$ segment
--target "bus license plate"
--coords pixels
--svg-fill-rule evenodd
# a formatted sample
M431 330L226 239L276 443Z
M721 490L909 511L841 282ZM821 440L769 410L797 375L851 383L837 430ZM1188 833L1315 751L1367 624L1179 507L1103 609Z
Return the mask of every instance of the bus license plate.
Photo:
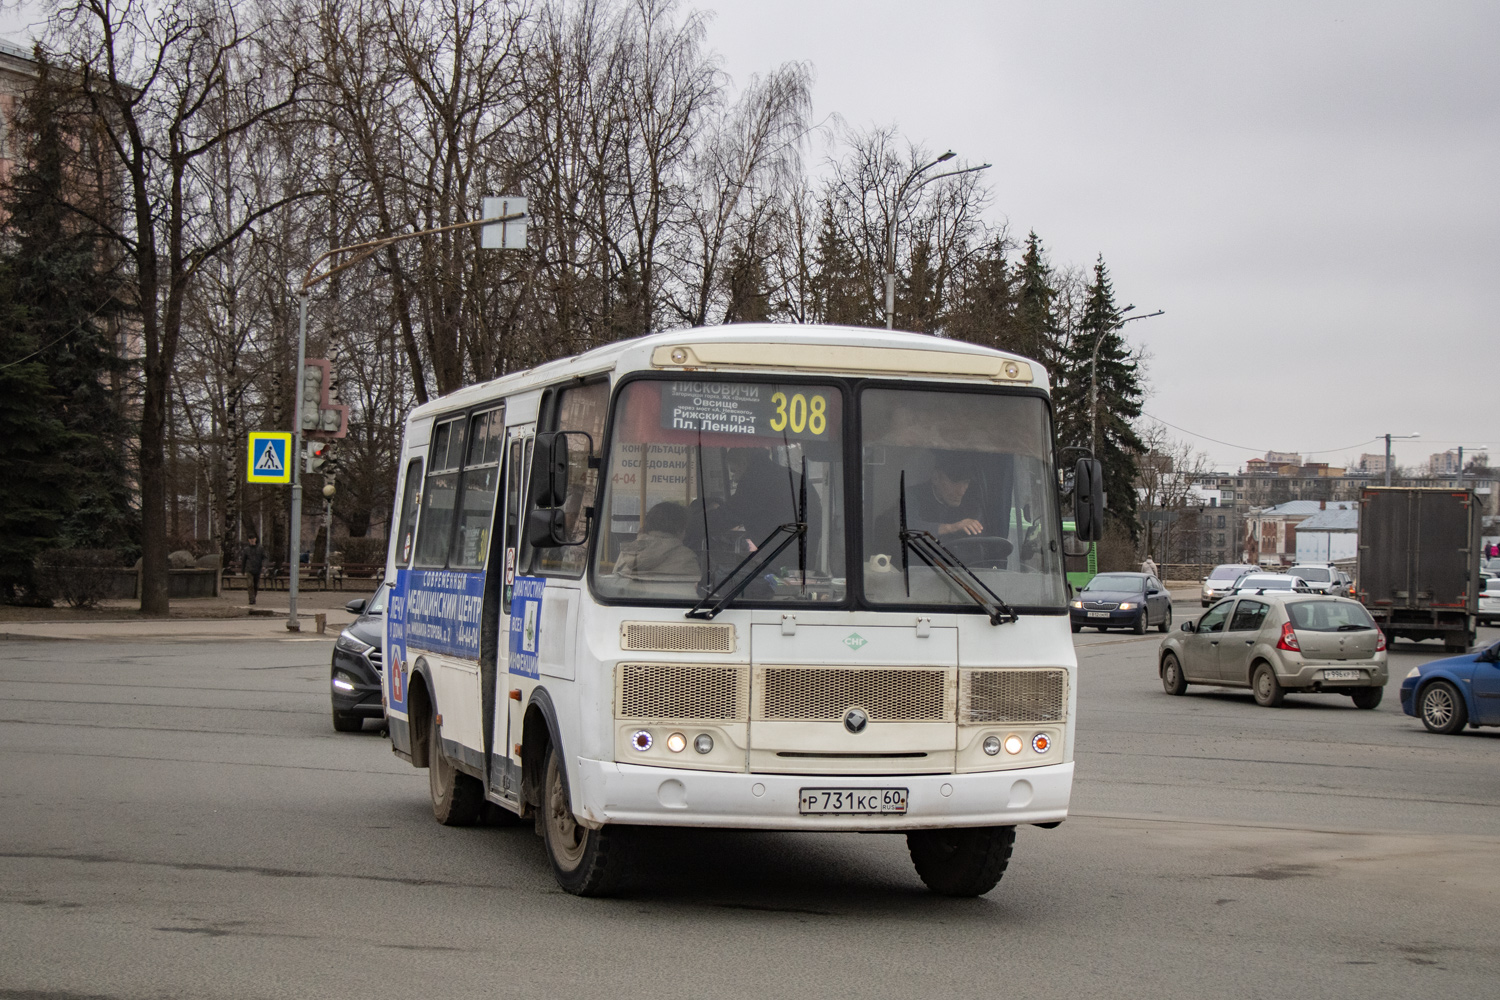
M1329 681L1358 680L1362 679L1362 671L1351 669L1328 669L1323 671L1323 679Z
M1110 613L1106 611L1087 611L1087 616L1091 618L1110 618Z
M864 789L804 788L800 790L799 805L801 814L849 814L858 815L881 814L904 814L907 810L908 790L904 788L894 789Z

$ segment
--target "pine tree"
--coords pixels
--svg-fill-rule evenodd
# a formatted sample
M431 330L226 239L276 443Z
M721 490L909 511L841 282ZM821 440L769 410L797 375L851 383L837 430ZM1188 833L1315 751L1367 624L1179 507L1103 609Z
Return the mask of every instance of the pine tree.
M872 294L872 278L852 251L848 240L839 226L832 201L825 202L823 217L815 246L813 286L816 322L856 326L877 326L876 301Z
M42 60L36 84L21 103L14 134L25 137L24 156L4 197L4 245L0 254L0 306L7 341L2 349L16 396L9 393L1 438L8 453L1 488L16 494L17 508L0 499L6 518L19 518L24 524L0 526L7 540L6 578L13 587L24 574L18 561L42 547L131 548L136 535L125 443L128 432L111 383L124 367L113 349L107 323L118 310L110 270L103 260L96 235L66 204L88 173L79 161L86 144L68 130L67 92ZM37 489L45 492L48 511L44 519L28 516L25 497ZM25 364L14 360L30 354Z
M1131 424L1141 414L1142 394L1138 357L1121 337L1122 314L1115 304L1112 286L1102 256L1097 259L1080 324L1062 352L1056 401L1059 443L1093 448L1094 457L1103 464L1108 517L1137 539L1135 479L1138 455L1143 447Z
M1059 363L1062 346L1062 338L1056 311L1057 288L1047 263L1041 240L1033 229L1028 235L1026 249L1014 281L1015 306L1008 348L1051 367Z
M946 331L950 337L998 349L1021 353L1015 334L1015 294L1003 240L998 238L976 255L963 276L954 306L947 320Z

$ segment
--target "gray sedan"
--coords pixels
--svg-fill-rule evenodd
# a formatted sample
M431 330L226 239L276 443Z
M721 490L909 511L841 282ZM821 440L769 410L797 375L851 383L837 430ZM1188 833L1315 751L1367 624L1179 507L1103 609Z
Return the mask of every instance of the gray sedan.
M1181 695L1190 683L1250 688L1258 705L1278 706L1286 693L1332 693L1349 695L1358 708L1373 709L1380 703L1388 675L1385 638L1362 605L1352 600L1320 595L1270 591L1225 599L1162 641L1158 659L1160 679L1167 694Z

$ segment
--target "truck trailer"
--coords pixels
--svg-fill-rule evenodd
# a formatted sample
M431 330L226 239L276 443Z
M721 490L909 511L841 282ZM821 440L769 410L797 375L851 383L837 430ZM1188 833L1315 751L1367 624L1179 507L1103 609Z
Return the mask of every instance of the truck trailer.
M1476 494L1470 490L1443 488L1370 488L1362 492L1358 544L1357 596L1389 638L1441 639L1448 651L1465 651L1474 643L1478 597L1483 582L1479 576L1481 511Z

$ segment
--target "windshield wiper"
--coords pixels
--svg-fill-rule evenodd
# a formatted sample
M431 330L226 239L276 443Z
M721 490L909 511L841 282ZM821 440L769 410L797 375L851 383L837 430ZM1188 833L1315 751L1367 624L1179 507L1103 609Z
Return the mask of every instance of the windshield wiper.
M761 571L794 540L805 536L807 528L805 521L789 522L778 526L722 580L709 589L695 606L686 612L685 617L709 620L714 618L757 578ZM735 586L721 597L712 607L706 607L719 590L743 571L743 575ZM779 535L784 537L772 548L772 544Z
M902 545L903 573L906 577L907 594L910 595L908 551L914 552L932 568L942 573L959 589L983 609L989 617L991 625L1018 621L1018 615L965 564L942 544L935 535L927 531L908 529L906 518L905 474L902 470L900 484L900 528L899 535Z

